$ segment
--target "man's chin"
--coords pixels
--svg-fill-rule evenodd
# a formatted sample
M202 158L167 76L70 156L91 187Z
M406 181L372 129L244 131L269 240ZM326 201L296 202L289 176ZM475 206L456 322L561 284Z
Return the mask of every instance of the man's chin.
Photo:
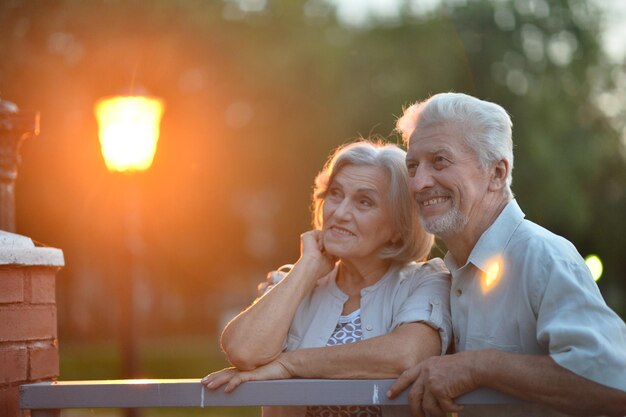
M462 231L462 230L467 223L467 219L463 216L458 215L454 215L454 213L449 213L449 214L435 218L424 219L424 217L420 215L420 222L424 230L438 237L443 238L455 235Z

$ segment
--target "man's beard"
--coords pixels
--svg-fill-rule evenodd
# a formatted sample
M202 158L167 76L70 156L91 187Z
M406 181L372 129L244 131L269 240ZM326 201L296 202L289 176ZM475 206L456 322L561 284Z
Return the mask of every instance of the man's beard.
M444 214L428 220L423 217L420 210L419 216L421 224L424 230L438 237L446 237L460 232L465 227L469 220L469 218L465 215L454 205L449 211Z

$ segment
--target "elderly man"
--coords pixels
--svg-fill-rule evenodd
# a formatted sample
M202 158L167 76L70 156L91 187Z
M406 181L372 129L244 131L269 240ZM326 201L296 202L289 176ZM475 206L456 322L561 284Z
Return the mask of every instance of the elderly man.
M455 353L429 359L403 373L387 394L393 398L412 384L409 394L412 412L417 416L436 416L463 411L453 398L480 387L489 387L545 407L537 415L555 412L580 415L626 415L626 325L605 303L583 260L570 242L527 220L514 198L511 189L513 163L511 119L501 106L462 94L443 93L409 107L398 121L398 128L408 145L407 164L423 227L441 239L449 249L444 260L452 275L451 303ZM501 415L508 415L512 411L503 409Z

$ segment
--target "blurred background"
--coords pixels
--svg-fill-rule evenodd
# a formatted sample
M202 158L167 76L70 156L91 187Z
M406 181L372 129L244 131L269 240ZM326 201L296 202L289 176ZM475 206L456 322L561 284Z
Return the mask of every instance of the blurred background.
M573 241L583 256L597 254L605 269L598 284L609 305L626 318L626 97L625 4L619 1L473 0L6 0L0 3L0 98L16 103L21 109L41 111L41 135L24 142L17 186L17 232L64 251L66 265L57 278L61 379L117 378L120 374L120 286L128 276L128 252L132 253L134 332L139 352L139 376L159 378L198 378L226 364L218 348L218 335L225 321L255 298L257 284L270 270L299 257L299 235L310 227L310 196L313 178L333 148L357 137L375 135L400 144L392 129L404 106L442 91L463 92L501 104L510 112L514 124L515 162L513 189L528 218ZM146 92L163 99L165 106L157 152L150 170L130 175L108 172L101 153L93 105L104 96ZM128 236L128 182L133 184L135 232ZM232 410L203 410L203 415L236 413ZM441 257L446 249L441 245L432 255Z

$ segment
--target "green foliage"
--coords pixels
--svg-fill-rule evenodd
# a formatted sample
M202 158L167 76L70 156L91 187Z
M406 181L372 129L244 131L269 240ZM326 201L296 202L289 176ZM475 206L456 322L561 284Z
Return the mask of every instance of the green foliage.
M624 221L626 172L620 126L598 108L598 97L615 88L623 69L605 59L599 43L601 16L588 2L554 1L449 1L427 13L413 13L408 1L397 18L373 20L363 27L347 26L335 17L334 10L326 1L270 0L256 12L254 1L190 1L36 0L4 2L0 7L0 94L23 108L42 111L42 134L24 144L18 187L18 232L63 249L68 263L58 283L61 338L114 334L116 327L116 286L125 264L118 259L125 250L119 190L100 159L92 107L97 98L142 87L167 101L155 166L138 179L143 193L143 263L139 321L144 334L171 334L219 330L222 311L247 305L254 296L254 287L267 270L298 258L298 235L310 226L309 203L312 180L332 148L357 136L375 134L399 141L392 131L403 106L441 91L461 91L496 102L507 108L514 121L515 164L513 189L529 218L572 240L584 255L595 251L604 260L606 273L600 284L612 306L624 315L626 225Z

